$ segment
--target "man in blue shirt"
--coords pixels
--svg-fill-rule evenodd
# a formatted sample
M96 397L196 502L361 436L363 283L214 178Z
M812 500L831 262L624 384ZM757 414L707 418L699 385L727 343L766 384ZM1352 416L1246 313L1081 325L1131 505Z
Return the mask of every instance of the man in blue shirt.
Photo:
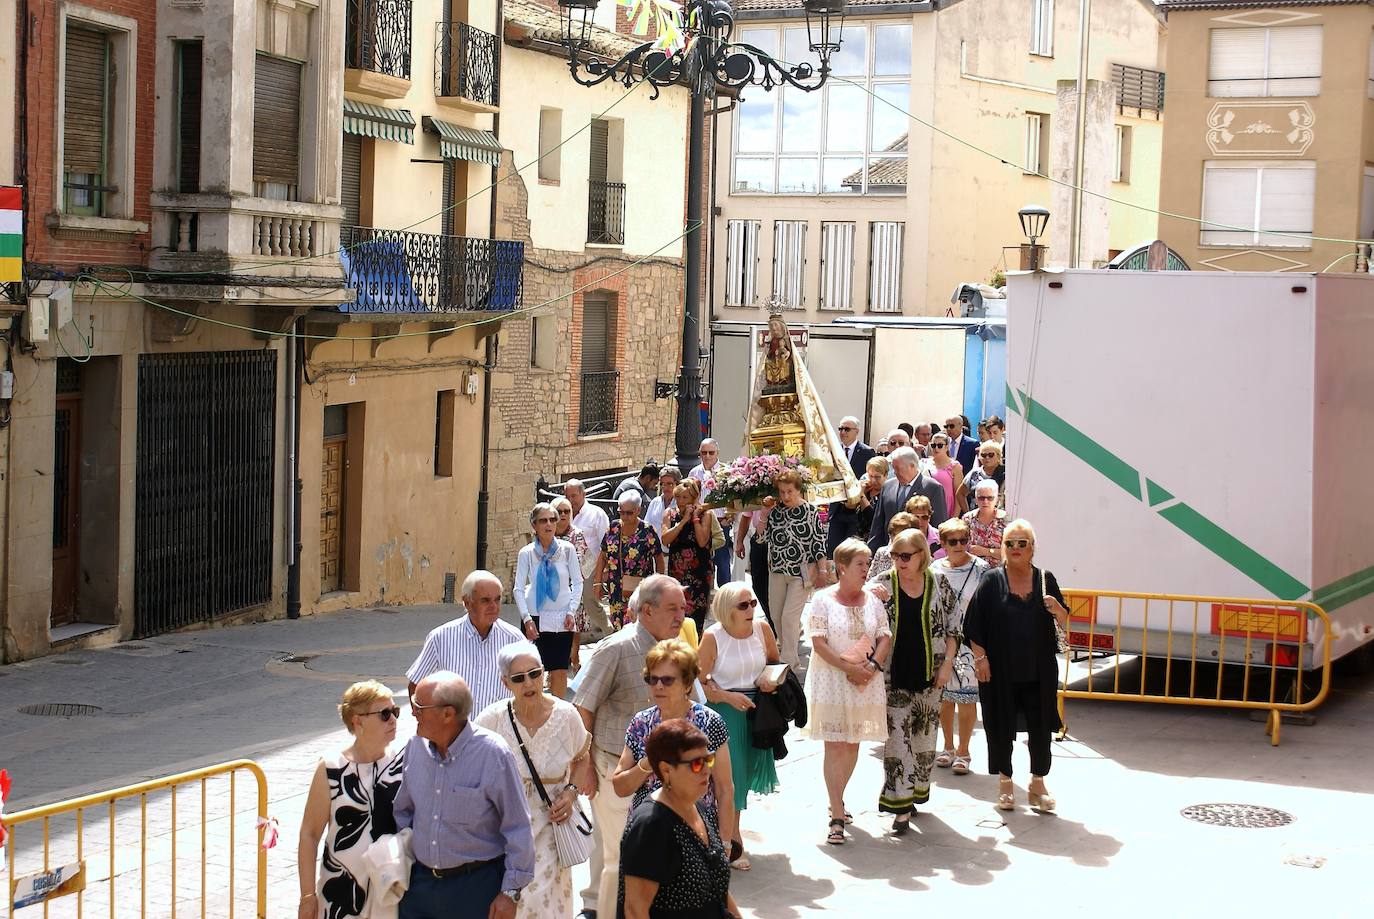
M422 678L411 697L411 709L417 720L417 734L406 746L402 783L393 807L398 829L411 828L414 860L409 887L399 906L399 919L514 919L521 890L533 880L535 864L531 824L515 756L500 736L469 723L473 698L463 678L444 670Z

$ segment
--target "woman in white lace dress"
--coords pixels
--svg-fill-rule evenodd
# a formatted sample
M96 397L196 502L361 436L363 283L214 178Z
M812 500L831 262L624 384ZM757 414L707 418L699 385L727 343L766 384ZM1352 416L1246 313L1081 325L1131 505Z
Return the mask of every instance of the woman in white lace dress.
M824 773L829 800L828 843L838 845L845 842L844 827L849 819L842 799L857 762L860 742L887 740L886 697L881 671L890 649L891 633L883 603L864 588L872 552L862 540L851 538L842 543L833 554L839 582L813 595L807 628L814 649L805 679L809 713L805 734L825 742Z
M524 785L535 845L535 878L523 891L516 912L518 919L566 919L574 914L571 870L560 867L552 825L569 819L579 790L590 786L589 756L590 736L574 706L543 691L543 664L533 643L521 641L506 646L497 654L503 682L514 698L493 703L475 718L477 726L499 733L513 751ZM534 784L520 746L522 740L552 806L546 805Z

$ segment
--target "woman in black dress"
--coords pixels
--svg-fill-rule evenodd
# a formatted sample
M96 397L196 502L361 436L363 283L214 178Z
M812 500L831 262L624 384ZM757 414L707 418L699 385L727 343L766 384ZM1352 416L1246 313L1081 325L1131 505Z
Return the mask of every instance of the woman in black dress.
M1003 536L1004 564L987 573L971 601L964 623L964 637L973 654L987 742L989 772L1000 775L997 808L1010 811L1015 807L1011 757L1019 713L1025 719L1031 762L1031 780L1028 786L1029 805L1042 812L1052 812L1057 804L1043 782L1051 766L1051 734L1060 724L1056 702L1058 673L1056 619L1061 629L1067 625L1067 605L1053 575L1032 565L1036 535L1028 522L1019 518L1006 526Z
M670 719L653 728L645 747L649 767L663 785L633 810L622 838L617 919L738 919L738 909L729 892L730 869L724 845L713 821L707 818L700 802L710 779L714 756L709 753L707 735L685 719Z

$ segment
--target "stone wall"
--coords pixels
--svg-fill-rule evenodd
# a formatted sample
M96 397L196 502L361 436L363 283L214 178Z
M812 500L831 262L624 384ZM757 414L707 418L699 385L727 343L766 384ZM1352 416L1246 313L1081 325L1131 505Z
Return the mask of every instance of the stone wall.
M488 567L510 584L518 549L529 540L528 515L540 475L552 483L583 473L639 467L647 458L661 462L671 454L676 402L653 399L654 381L675 379L679 360L683 275L681 259L626 257L605 248L574 252L531 248L525 182L512 168L511 154L506 152L500 171L507 176L498 188L496 238L526 241L523 312L503 322L490 384L492 404L489 465ZM583 294L597 292L614 294L614 367L620 371L616 433L578 437ZM548 369L532 366L532 328L538 321L539 333L557 336Z

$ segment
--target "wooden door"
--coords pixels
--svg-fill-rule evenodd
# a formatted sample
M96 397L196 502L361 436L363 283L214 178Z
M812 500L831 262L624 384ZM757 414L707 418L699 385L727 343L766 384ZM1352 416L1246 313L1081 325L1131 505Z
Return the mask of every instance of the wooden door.
M80 396L76 393L59 396L56 402L53 489L53 549L51 625L55 627L77 621L77 591L79 567L79 520Z
M343 503L347 436L335 436L324 439L323 450L320 533L320 594L339 590L341 586L341 564L344 535L343 521L344 507Z

